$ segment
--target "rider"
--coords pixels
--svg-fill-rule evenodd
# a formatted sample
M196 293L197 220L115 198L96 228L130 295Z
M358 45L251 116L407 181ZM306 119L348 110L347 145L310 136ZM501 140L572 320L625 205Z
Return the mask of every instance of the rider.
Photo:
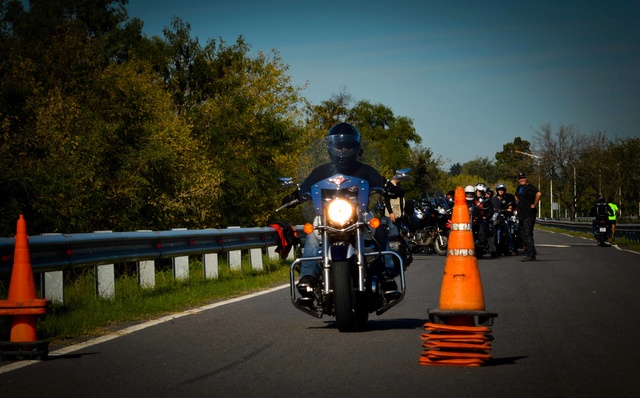
M507 187L503 182L496 185L496 196L492 200L492 202L496 211L500 211L504 216L505 220L508 220L513 214L516 204L515 196L511 194L507 193ZM515 255L517 254L514 245L511 228L509 222L505 222L507 233L507 240L508 250L510 254Z
M478 220L488 242L490 253L492 257L496 257L497 253L493 237L491 221L494 212L494 208L490 200L486 198L487 186L483 183L478 183L475 188L476 190L476 197L475 202L478 215Z
M475 190L474 186L470 185L467 185L464 189L466 202L469 209L470 215L474 216L473 215L475 210Z
M360 133L355 127L348 123L343 122L336 125L330 129L326 138L327 149L331 161L314 169L307 178L303 181L298 190L283 199L283 204L296 199L300 200L299 192L306 193L311 191L311 186L316 183L335 174L343 174L364 179L368 181L371 187L384 187L386 181L376 169L357 160L362 153ZM300 294L306 297L312 296L313 289L317 287L322 268L321 263L314 261L302 261L300 277L297 287ZM304 248L303 257L310 257L317 256L321 241L321 237L317 230L306 236ZM383 282L383 291L397 291L397 286L389 270L394 265L386 265L385 269L380 271ZM375 232L376 239L382 248L388 246L387 238L384 228L377 228Z

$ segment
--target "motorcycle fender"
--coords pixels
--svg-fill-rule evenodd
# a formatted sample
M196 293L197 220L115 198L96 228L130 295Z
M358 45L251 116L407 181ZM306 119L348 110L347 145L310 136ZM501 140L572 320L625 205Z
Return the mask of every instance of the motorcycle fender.
M329 247L329 251L328 255L330 261L344 261L350 258L355 255L355 251L352 245L348 243L344 242L338 242L333 244Z

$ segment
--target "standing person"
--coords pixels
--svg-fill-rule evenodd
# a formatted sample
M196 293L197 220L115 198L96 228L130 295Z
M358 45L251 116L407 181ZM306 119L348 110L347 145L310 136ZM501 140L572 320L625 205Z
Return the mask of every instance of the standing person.
M536 217L536 208L542 195L538 188L528 182L527 175L523 172L519 172L518 177L519 186L516 190L516 195L518 210L518 216L523 244L525 246L526 256L521 261L536 261L536 257L537 253L535 247L533 235Z
M615 239L615 231L617 219L617 216L620 214L620 210L616 204L610 201L609 202L608 204L612 211L612 213L609 217L609 221L611 226L611 241L612 243Z
M405 191L401 185L397 175L393 175L395 176L386 184L385 189L386 194L384 202L385 202L385 216L389 218L391 222L388 226L389 228L389 236L396 236L400 233L398 227L400 219L404 216L404 211L405 203L404 199Z

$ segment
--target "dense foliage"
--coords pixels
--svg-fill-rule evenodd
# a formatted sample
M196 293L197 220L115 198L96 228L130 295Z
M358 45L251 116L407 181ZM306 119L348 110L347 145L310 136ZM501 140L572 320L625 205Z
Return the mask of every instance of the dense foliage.
M578 196L592 197L595 177L600 177L603 194L612 195L624 207L638 202L638 140L583 140L570 155L552 152L557 145L561 150L564 136L551 134L543 124L538 145L539 163L514 151L531 152L531 143L517 138L495 155L495 162L485 156L452 168L449 174L440 169L445 161L424 146L409 117L395 115L388 106L366 100L355 101L343 90L317 105L309 103L301 94L304 87L294 86L279 52L253 52L242 36L232 43L210 39L203 44L191 35L189 24L176 18L160 37L142 35L143 22L126 14L126 0L0 0L0 236L13 236L18 215L25 214L31 234L50 232L74 233L101 230L127 231L142 229L199 228L266 225L276 217L274 211L283 195L276 185L277 176L294 176L300 152L338 121L350 121L380 153L383 174L390 176L396 168L412 167L413 181L406 184L410 196L482 181L490 184L503 180L515 187L513 177L521 168L538 175L542 185L550 178L558 179L558 201L570 203L571 170L574 166L578 175Z

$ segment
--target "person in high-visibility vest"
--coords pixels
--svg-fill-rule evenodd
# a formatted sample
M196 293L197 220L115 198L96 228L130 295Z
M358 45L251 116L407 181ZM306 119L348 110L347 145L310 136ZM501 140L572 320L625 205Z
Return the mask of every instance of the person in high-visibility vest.
M617 216L620 214L620 210L616 204L612 202L609 202L608 204L612 211L609 216L609 221L611 225L611 242L613 242L615 238L615 227L616 229Z

